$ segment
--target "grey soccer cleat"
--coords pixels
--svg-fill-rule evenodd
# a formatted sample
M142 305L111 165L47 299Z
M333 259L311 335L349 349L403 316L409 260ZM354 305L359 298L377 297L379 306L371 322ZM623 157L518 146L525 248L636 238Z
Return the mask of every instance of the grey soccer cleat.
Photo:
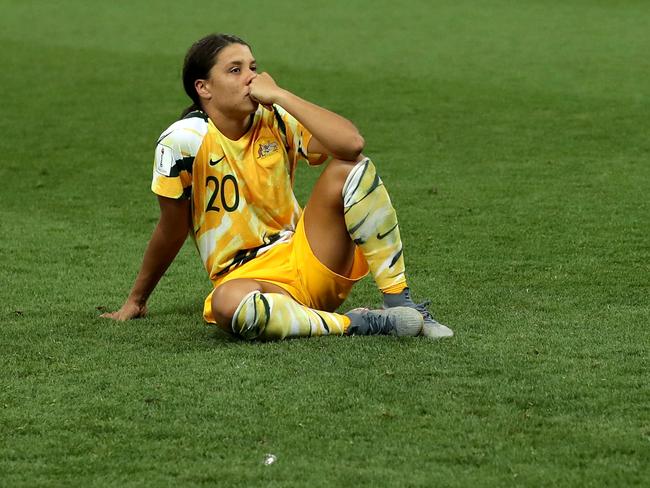
M349 311L345 315L350 318L351 322L346 335L384 335L407 336L417 336L422 332L424 321L423 317L417 310L407 307L394 307L389 309L380 309L372 310L365 308L357 308Z
M454 334L452 330L445 325L441 324L434 319L426 308L429 303L428 301L417 305L417 310L421 312L424 318L424 322L421 335L428 338L435 339L448 337L452 337Z
M454 336L452 329L436 321L427 308L431 301L426 301L419 304L414 303L410 297L410 292L409 288L405 288L405 290L399 294L384 294L384 307L388 310L393 307L409 307L419 312L423 318L423 327L420 335L432 339L436 339Z

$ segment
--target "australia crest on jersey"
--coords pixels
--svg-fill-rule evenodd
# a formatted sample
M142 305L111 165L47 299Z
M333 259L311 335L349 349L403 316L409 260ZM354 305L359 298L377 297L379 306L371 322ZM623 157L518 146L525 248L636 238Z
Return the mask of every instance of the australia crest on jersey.
M257 156L259 159L264 158L269 155L274 153L278 151L278 146L277 142L273 141L267 142L261 142L258 147Z

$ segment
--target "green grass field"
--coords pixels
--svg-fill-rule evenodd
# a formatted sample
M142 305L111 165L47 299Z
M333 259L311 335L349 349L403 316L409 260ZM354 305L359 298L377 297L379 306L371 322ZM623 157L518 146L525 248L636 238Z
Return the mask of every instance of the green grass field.
M235 487L642 486L650 480L650 137L649 3L642 1L409 1L287 2L109 2L0 0L0 237L0 486L231 486ZM130 289L159 210L149 187L154 142L187 104L180 82L181 61L191 42L212 31L237 33L252 44L260 65L282 85L353 120L361 130L400 216L410 283L417 299L431 298L436 317L456 330L455 338L437 343L415 338L327 338L255 345L236 341L203 324L200 305L211 286L189 241L150 299L150 317L127 324L99 320L100 311L118 308ZM370 279L356 288L344 307L379 304L380 297ZM304 203L319 170L301 169L295 191ZM264 465L267 452L278 456L275 465Z

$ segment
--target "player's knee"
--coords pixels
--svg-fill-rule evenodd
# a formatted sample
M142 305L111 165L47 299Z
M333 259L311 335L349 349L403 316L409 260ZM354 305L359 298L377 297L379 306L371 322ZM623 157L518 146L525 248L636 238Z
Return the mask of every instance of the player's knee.
M330 162L326 170L323 174L327 179L327 187L330 195L333 200L339 200L343 188L350 174L358 164L358 162L333 159Z
M211 301L212 313L217 323L222 326L227 328L231 328L235 313L246 295L253 291L258 291L262 288L248 283L244 284L238 283L239 279L225 283L214 290Z
M328 169L332 169L332 176L343 183L347 177L354 168L358 163L358 161L350 161L337 159L333 159L329 164Z
M212 313L216 321L220 326L230 328L230 325L236 306L234 307L226 300L224 298L225 293L221 290L217 289L212 293L211 305Z

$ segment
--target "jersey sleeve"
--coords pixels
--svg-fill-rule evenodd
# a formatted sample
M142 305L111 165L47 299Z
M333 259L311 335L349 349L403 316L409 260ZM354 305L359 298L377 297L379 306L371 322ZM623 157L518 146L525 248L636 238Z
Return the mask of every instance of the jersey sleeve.
M174 199L189 199L192 188L192 166L202 140L201 135L191 128L178 123L173 125L165 132L161 136L157 143L155 151L151 189L157 195Z
M295 118L279 105L273 105L273 109L276 121L278 125L283 138L283 142L292 161L296 161L302 159L306 160L311 165L316 165L320 164L327 159L327 154L311 153L308 152L309 143L312 138L312 134Z

